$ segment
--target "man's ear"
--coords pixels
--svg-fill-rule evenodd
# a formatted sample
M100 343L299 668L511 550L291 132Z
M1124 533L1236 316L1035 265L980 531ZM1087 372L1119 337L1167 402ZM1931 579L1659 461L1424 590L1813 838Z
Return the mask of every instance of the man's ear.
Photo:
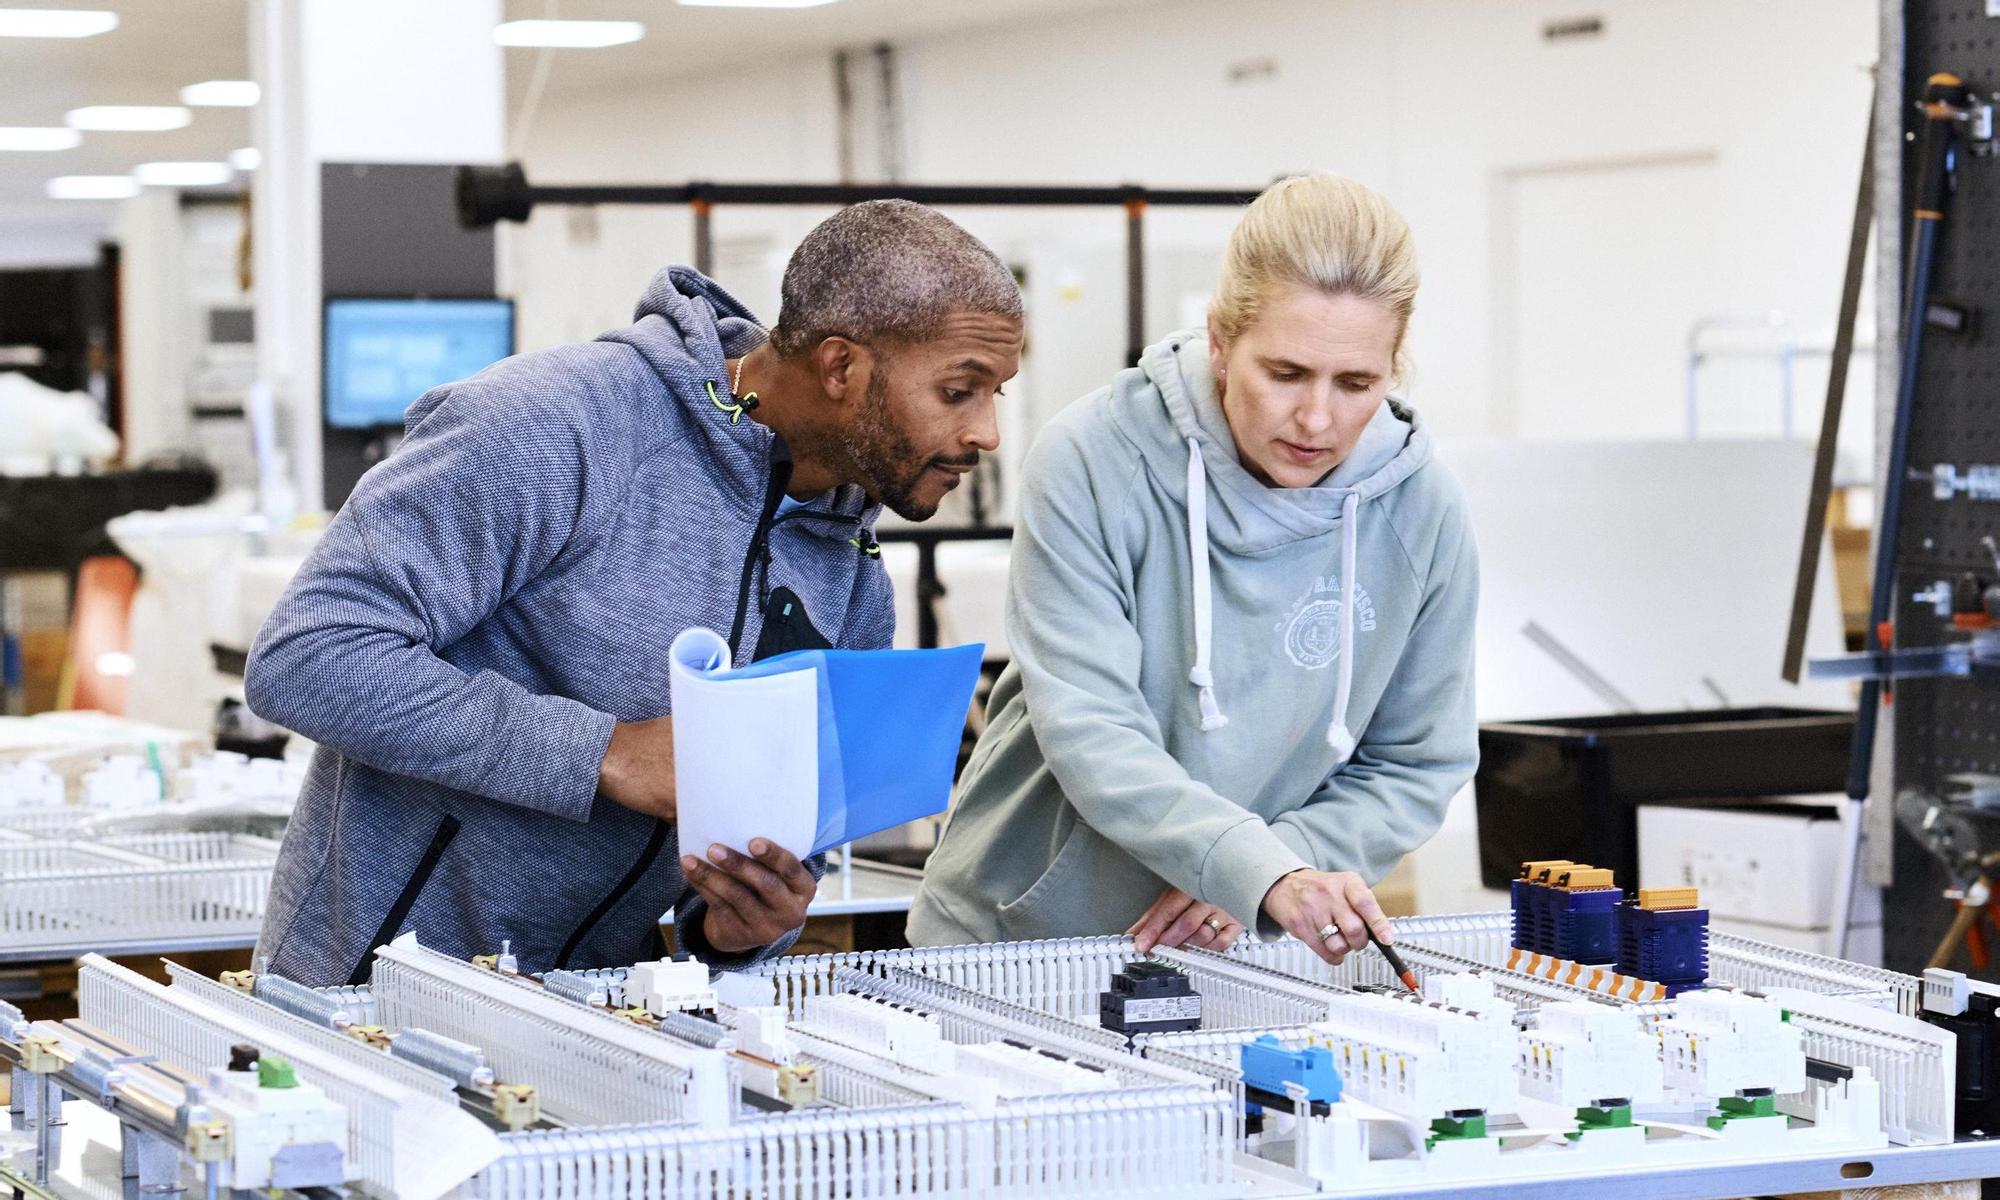
M865 394L868 376L873 364L873 356L867 347L842 337L834 336L823 339L813 351L813 367L823 392L828 399L842 405Z

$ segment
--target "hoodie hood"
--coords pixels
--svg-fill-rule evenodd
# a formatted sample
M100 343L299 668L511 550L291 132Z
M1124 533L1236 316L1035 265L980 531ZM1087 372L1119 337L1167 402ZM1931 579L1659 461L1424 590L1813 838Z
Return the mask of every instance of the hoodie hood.
M1342 764L1351 756L1357 740L1347 720L1353 686L1359 525L1362 505L1408 479L1430 456L1430 440L1412 411L1386 397L1346 458L1321 483L1309 488L1271 488L1255 478L1242 465L1218 398L1204 332L1191 330L1169 336L1143 353L1139 366L1158 394L1178 444L1153 437L1140 441L1151 469L1163 479L1184 471L1186 523L1193 588L1191 615L1196 656L1188 680L1197 690L1204 733L1229 724L1215 691L1211 658L1213 611L1210 576L1213 541L1238 552L1250 552L1338 530L1341 540L1339 571L1343 632L1336 697L1325 737Z
M726 362L750 352L767 339L765 328L745 306L719 284L689 266L669 265L656 272L637 304L633 324L601 335L597 340L634 347L682 408L679 419L701 432L717 465L726 471L745 504L764 504L767 482L775 469L789 470L789 453L772 429L750 418L755 398L733 396ZM845 485L807 503L808 508L842 518L846 524L821 530L828 536L851 537L853 520L870 529L881 509L857 486Z

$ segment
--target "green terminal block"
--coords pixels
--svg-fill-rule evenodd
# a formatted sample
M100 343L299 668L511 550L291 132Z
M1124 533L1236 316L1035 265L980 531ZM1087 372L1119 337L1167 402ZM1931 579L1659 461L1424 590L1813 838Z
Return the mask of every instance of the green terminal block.
M1721 1130L1731 1121L1750 1118L1765 1118L1778 1116L1775 1097L1767 1095L1752 1097L1722 1097L1718 1102L1720 1113L1708 1118L1707 1123L1712 1129Z
M1575 1115L1579 1125L1579 1130L1564 1135L1571 1141L1579 1140L1586 1133L1603 1130L1633 1128L1632 1108L1628 1105L1612 1106L1587 1106L1576 1108Z
M286 1059L270 1056L264 1056L259 1059L257 1066L259 1077L259 1088L278 1089L290 1089L298 1086L294 1069Z
M1451 1116L1434 1119L1431 1123L1431 1136L1426 1138L1426 1149L1432 1149L1440 1141L1481 1139L1487 1136L1486 1116L1483 1112L1465 1116Z

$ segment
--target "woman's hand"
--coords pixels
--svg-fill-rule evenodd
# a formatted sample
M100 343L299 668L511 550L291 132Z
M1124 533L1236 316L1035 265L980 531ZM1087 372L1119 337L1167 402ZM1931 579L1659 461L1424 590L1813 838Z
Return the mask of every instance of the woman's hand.
M1323 872L1303 868L1281 877L1265 894L1262 911L1330 964L1339 965L1349 952L1366 946L1370 927L1385 945L1393 941L1393 928L1360 876L1352 872Z
M1175 949L1187 946L1218 951L1227 950L1243 932L1243 926L1218 907L1195 899L1170 886L1126 933L1134 938L1139 953L1148 953L1161 944Z

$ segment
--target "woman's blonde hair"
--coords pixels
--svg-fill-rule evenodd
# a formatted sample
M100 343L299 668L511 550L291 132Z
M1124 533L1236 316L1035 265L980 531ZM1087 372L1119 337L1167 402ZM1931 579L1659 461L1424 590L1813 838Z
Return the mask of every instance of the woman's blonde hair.
M1225 339L1234 339L1255 322L1265 304L1288 287L1304 287L1330 295L1352 295L1384 304L1396 320L1395 370L1399 378L1407 373L1403 345L1419 282L1412 235L1406 222L1380 193L1360 183L1332 173L1322 172L1282 180L1268 188L1251 204L1229 237L1217 288L1209 307L1210 320Z

